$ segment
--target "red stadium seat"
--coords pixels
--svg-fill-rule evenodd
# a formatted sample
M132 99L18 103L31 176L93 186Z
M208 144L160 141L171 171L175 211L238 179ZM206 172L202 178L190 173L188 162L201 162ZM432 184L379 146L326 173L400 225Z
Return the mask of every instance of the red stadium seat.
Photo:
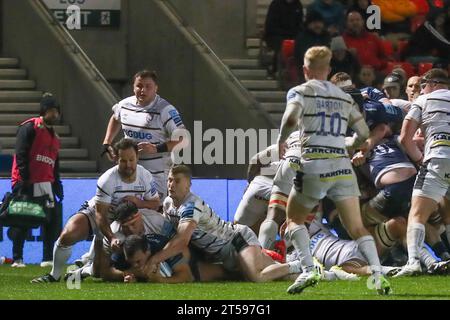
M412 18L411 17L410 27L411 33L414 33L426 20L426 16L424 15L418 15Z
M409 42L408 40L398 40L397 45L397 54L400 58L401 57L403 52L407 46Z
M398 67L402 68L406 73L408 78L415 75L416 74L414 66L410 63L409 62L395 61L389 61L385 70L386 73L388 74L392 72L392 70Z
M387 40L382 40L383 50L386 56L391 57L393 56L394 52L393 46L391 41Z
M295 40L294 40L286 39L288 40L284 40L282 44L281 55L282 60L286 63L288 60L288 58L292 57L294 54Z
M432 69L433 65L432 63L422 62L424 63L419 63L418 68L418 74L421 76L429 70Z

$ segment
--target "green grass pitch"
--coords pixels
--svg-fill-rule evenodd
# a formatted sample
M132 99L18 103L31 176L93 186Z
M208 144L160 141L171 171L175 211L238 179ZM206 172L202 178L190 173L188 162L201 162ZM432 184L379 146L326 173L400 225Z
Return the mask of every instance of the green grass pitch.
M0 268L0 300L32 299L57 300L61 299L92 300L98 299L143 300L248 300L321 300L331 299L336 300L346 299L359 300L397 299L405 300L416 299L450 299L450 276L424 276L408 278L390 279L394 291L392 295L385 297L380 296L366 287L366 277L356 282L337 281L333 282L321 282L315 287L306 289L303 293L296 295L287 295L286 290L291 282L281 281L259 284L244 282L227 282L205 283L175 284L169 285L146 283L129 284L117 283L104 283L96 279L87 279L81 283L81 289L68 289L65 282L46 284L29 284L32 278L48 272L50 268L42 268L29 265L22 269L15 269L3 264Z

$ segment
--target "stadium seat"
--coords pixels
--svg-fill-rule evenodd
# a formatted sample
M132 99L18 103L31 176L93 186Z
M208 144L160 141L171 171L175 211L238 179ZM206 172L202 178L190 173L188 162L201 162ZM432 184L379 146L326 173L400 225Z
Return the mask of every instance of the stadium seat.
M411 17L410 25L410 29L411 33L414 33L426 20L426 16L424 15L418 15L412 18Z
M294 40L286 39L288 40L284 40L282 44L281 55L282 61L287 64L288 59L293 56L294 52L295 42L295 40Z
M406 47L408 46L409 40L403 39L405 40L398 40L397 45L397 56L400 57L401 57Z
M382 40L383 50L386 56L391 57L393 56L394 52L393 46L391 41L387 40Z
M9 175L11 172L13 161L13 157L10 155L4 154L0 154L0 173Z
M423 63L419 63L418 68L418 75L421 76L429 70L432 69L433 65L432 63L426 62L421 62Z
M410 63L409 62L395 61L389 61L387 64L387 66L385 72L388 74L392 72L392 70L398 67L401 67L406 73L408 78L416 74L414 66Z

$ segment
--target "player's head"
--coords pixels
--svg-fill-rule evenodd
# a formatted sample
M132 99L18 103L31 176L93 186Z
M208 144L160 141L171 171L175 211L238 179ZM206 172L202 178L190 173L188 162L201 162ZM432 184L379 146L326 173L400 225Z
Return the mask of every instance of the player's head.
M121 226L122 232L125 236L132 235L141 235L144 231L144 226L142 218L142 214L139 211L135 203L130 201L124 200L117 206L114 212L115 221L119 222Z
M174 165L169 172L167 185L168 189L169 196L173 199L181 201L190 191L192 174L191 170L188 166L184 165Z
M50 93L44 93L40 102L40 116L42 116L44 121L47 125L53 125L57 123L59 119L60 113L60 108L56 100L52 94Z
M119 173L121 177L126 179L134 177L136 171L138 158L138 147L136 142L130 139L123 138L118 142L114 146L115 154L117 158L119 169Z
M344 72L337 72L337 73L333 75L330 79L330 82L342 89L351 88L355 88L355 85L354 85L350 76L350 75Z
M157 93L158 87L158 80L156 72L147 70L143 70L136 73L133 78L133 91L137 99L139 105L145 106L152 102L155 98Z
M324 46L315 46L309 48L306 52L304 56L304 64L303 69L304 75L307 80L315 79L322 80L326 80L331 70L330 66L330 62L332 57L332 52L328 47Z
M420 82L421 78L418 76L413 76L408 79L405 91L408 97L408 101L412 102L414 100L419 96L420 92Z
M149 258L150 258L151 254L148 243L145 237L136 235L129 235L125 240L123 244L123 249L125 258L130 265L134 268L140 269L144 267Z
M399 98L400 94L401 84L401 80L399 76L395 74L390 74L384 79L383 86L383 91L388 99L395 99Z
M433 68L424 74L422 77L420 87L421 85L421 94L427 94L439 89L448 89L450 84L447 72L441 69Z

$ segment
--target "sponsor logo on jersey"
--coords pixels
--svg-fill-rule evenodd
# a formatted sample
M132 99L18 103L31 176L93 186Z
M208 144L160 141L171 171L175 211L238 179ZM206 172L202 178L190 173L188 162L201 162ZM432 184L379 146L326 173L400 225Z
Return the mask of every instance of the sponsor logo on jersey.
M126 136L134 139L147 140L151 140L152 138L152 134L150 133L140 131L136 131L129 129L124 129L123 131Z
M55 164L55 161L49 157L42 155L38 154L36 157L36 161L45 163L51 165L53 168Z
M178 127L184 124L183 123L179 114L177 111L178 110L170 110L169 113L170 116L174 122L177 127Z
M311 252L313 252L315 248L322 238L323 239L326 235L327 234L320 232L319 233L315 235L315 236L311 238L310 243L310 248Z
M325 173L320 174L319 176L321 180L333 180L341 178L348 178L352 176L352 170L350 169L342 169L336 171Z

